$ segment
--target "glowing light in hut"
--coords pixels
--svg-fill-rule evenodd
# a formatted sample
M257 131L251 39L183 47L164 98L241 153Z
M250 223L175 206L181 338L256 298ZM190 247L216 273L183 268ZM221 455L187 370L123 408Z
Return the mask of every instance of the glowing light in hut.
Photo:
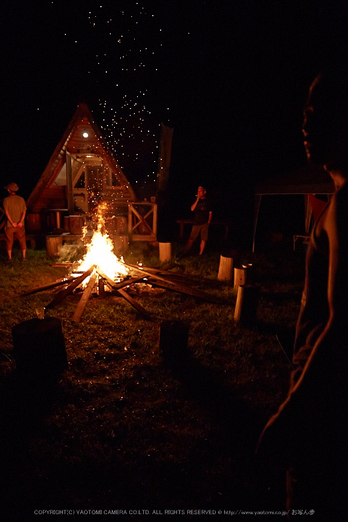
M79 263L77 269L75 266L75 271L82 272L87 271L91 266L95 265L109 278L115 282L125 277L129 272L123 261L123 258L118 258L113 252L113 242L108 235L105 229L105 221L103 215L106 208L105 204L100 204L97 211L97 230L94 231L90 242L86 244L87 248L87 252ZM88 282L89 278L84 280L84 287ZM84 237L85 239L87 230L85 228L84 233Z

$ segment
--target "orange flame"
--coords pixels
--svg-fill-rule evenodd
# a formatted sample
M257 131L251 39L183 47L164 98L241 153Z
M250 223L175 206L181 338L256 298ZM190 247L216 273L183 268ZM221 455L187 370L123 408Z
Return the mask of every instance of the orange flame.
M129 270L124 263L123 258L118 258L113 252L113 242L110 238L105 230L105 221L103 216L106 206L104 203L98 206L97 213L97 229L93 233L90 243L85 243L87 247L87 252L79 263L77 269L75 266L75 271L87 271L91 266L95 265L106 275L115 282L128 275ZM86 226L83 231L83 240L85 240L87 232ZM84 287L88 282L89 278L86 278L83 283Z

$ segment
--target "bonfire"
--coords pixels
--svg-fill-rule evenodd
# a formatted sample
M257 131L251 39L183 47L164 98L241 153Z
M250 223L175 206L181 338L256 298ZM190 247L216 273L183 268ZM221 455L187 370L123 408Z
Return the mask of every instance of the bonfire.
M85 278L81 286L85 287L93 274L98 270L107 276L112 281L117 282L121 280L129 274L129 270L125 264L123 258L118 258L113 251L114 245L106 230L104 217L105 209L105 204L99 204L97 211L97 229L93 231L92 239L87 242L87 226L83 230L83 240L87 249L86 253L81 260L74 267L74 273L85 272L93 266L94 269L91 275Z
M223 304L221 299L191 287L201 281L191 277L174 273L169 271L136 265L127 265L122 257L118 258L113 251L113 243L106 230L104 216L106 208L104 204L100 204L97 210L97 225L90 239L86 226L83 231L83 238L86 248L86 252L82 259L71 266L68 276L47 285L30 290L21 295L26 295L63 286L62 290L57 293L54 298L40 313L39 317L43 318L46 311L53 308L69 295L81 288L83 292L72 319L76 322L80 320L89 299L92 294L102 298L106 296L106 291L110 294L122 297L146 319L151 319L151 315L130 295L136 286L140 284L178 292L216 303Z

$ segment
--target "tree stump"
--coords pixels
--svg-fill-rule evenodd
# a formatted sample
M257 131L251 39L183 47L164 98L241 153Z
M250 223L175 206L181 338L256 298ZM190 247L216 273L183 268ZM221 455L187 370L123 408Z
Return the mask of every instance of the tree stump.
M223 281L232 281L233 277L233 258L229 257L225 257L221 255L220 258L219 268L218 275L218 280Z
M46 253L48 257L55 257L59 255L59 251L62 247L62 236L46 236Z
M163 322L160 327L159 349L164 361L168 366L176 368L182 366L185 360L188 356L188 326L180 320L168 320Z
M242 268L246 270L245 281L244 285L245 284L253 284L254 282L254 267L252 263L249 263L245 265L242 265Z
M259 294L259 288L254 285L242 285L238 287L237 299L236 303L234 316L234 320L246 326L254 326L256 323L257 310Z
M35 318L19 323L12 328L13 345L17 371L21 374L33 380L39 379L50 380L58 377L68 367L64 338L62 330L61 319L51 317L42 319Z
M234 288L238 290L239 286L247 284L246 283L246 278L247 270L244 268L234 268Z
M80 235L82 232L82 228L84 223L83 221L83 217L80 215L69 215L69 230L72 235Z
M161 262L163 262L170 261L171 257L171 243L169 242L159 242L159 257Z

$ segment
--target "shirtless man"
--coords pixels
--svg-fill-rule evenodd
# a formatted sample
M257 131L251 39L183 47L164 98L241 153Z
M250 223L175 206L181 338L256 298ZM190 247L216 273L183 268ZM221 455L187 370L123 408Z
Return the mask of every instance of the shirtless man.
M316 78L310 89L308 100L304 110L303 137L308 160L312 163L322 165L334 181L336 192L329 204L323 211L313 229L306 261L306 278L297 325L293 359L294 369L287 398L267 424L259 440L258 455L281 458L287 470L287 505L289 516L298 514L298 510L315 510L315 520L344 520L346 507L348 451L347 404L348 394L348 203L348 70L338 68L323 73Z

